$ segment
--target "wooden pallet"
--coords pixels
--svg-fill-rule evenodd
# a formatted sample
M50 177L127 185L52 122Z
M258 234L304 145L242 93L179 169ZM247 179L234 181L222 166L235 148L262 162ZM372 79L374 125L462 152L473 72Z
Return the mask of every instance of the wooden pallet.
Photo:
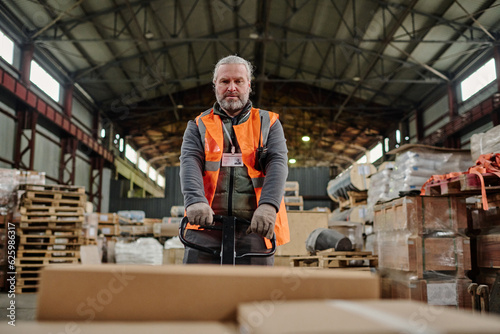
M16 278L16 287L36 287L38 286L41 279L39 276L37 277L18 278Z
M20 242L19 240L20 245L53 245L60 244L64 245L71 244L81 244L81 238L79 235L71 236L57 236L51 235L45 234L47 235L20 235Z
M33 236L44 237L48 236L63 237L71 237L80 236L82 232L81 233L81 228L60 228L56 230L48 228L41 227L41 228L34 227L32 228L18 228L18 233L20 237L27 236L31 237Z
M15 291L16 294L22 294L33 293L37 293L38 291L38 286L16 286Z
M59 217L70 216L79 216L84 215L84 207L62 207L42 206L38 206L23 206L19 209L22 216L28 216L28 218L38 216L55 216Z
M74 257L79 258L80 256L80 251L78 250L18 250L17 253L17 257L21 258L40 257L54 258L65 257Z
M79 207L83 208L85 206L86 202L86 201L64 200L63 199L59 200L39 198L24 198L22 202L23 207L24 206L29 206L62 207Z
M356 251L348 252L339 252L329 249L331 250L319 251L316 255L310 256L292 257L290 260L291 266L298 267L308 267L331 268L365 267L362 265L352 264L352 261L363 261L367 260L369 263L369 267L378 267L378 257L370 252L360 252Z
M285 184L285 196L299 196L299 182L297 181L287 181Z
M75 244L39 244L33 243L35 244L19 244L18 247L18 251L27 250L42 251L59 250L57 251L69 250L67 251L74 250L79 250L80 246L81 245L77 243Z
M425 195L429 196L452 195L468 195L481 194L481 182L478 176L474 174L463 174L461 175L444 180L440 180L430 183L425 186ZM482 173L485 185L485 190L488 192L500 192L500 178L492 173Z
M38 230L43 229L66 230L71 230L82 229L83 219L82 220L60 221L41 221L21 222L18 227L23 230Z
M20 188L22 190L31 191L29 190L36 191L51 191L55 192L76 193L85 193L85 187L78 186L64 185L42 185L28 184L24 184L26 185L21 185Z
M24 258L16 257L16 266L22 265L25 266L43 266L51 264L79 264L79 258L75 257L58 257L54 258L40 257L32 257Z
M341 211L350 208L361 205L367 204L367 200L368 196L367 191L356 192L354 191L348 191L347 193L348 197L347 199L339 198L339 207Z
M82 201L86 201L86 194L68 192L70 193L63 192L51 191L27 191L24 196L29 199L44 199L57 200Z

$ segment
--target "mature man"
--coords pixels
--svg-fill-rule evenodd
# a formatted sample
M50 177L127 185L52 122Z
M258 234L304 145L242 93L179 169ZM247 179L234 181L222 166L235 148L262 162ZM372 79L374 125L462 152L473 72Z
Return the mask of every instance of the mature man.
M239 56L226 56L217 63L214 70L213 83L217 101L213 107L200 114L194 121L189 121L183 139L181 150L181 161L180 176L186 214L190 224L185 236L190 242L212 248L218 248L221 244L221 232L202 228L214 224L213 215L235 216L251 221L251 226L236 226L236 249L242 251L265 251L270 245L269 240L275 232L277 245L283 244L289 241L288 223L283 199L284 187L288 172L287 163L287 149L282 126L275 113L254 108L249 98L251 87L252 67L249 62ZM221 259L186 246L184 263L219 263ZM248 258L237 259L237 264L274 265L274 258Z

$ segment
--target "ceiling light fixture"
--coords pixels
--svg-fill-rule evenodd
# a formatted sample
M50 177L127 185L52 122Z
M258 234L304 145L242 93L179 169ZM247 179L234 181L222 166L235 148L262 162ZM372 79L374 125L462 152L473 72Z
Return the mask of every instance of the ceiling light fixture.
M310 141L310 137L307 135L305 135L301 138L303 142L309 142Z
M154 33L150 32L152 31L147 31L144 35L144 36L146 39L150 39L154 38Z

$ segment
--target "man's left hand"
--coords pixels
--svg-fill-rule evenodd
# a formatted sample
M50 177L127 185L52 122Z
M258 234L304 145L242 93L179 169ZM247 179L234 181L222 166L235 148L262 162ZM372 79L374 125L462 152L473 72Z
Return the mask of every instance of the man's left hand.
M253 232L258 234L270 240L273 236L275 223L277 214L276 209L273 205L267 204L259 205L253 215L250 226L247 230L247 234Z

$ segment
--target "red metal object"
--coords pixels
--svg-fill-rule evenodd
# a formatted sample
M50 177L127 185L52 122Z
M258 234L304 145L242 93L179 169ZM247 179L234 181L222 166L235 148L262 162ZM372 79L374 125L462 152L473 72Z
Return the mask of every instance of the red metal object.
M75 184L76 160L76 153L78 145L77 139L73 137L66 137L61 139L61 153L59 171L59 184L73 185Z
M0 68L0 85L12 93L16 98L20 102L30 109L23 110L24 113L34 114L33 119L37 119L39 113L44 116L70 135L75 137L86 145L96 153L102 156L111 163L115 160L113 154L107 150L98 143L90 140L90 136L84 134L80 128L71 122L70 118L62 114L49 105L39 96L29 88L30 83L29 78L25 85L22 81L27 79L17 79ZM15 164L22 166L22 158L28 151L32 151L29 144L25 150L18 148L15 153L20 156L15 157ZM28 70L28 75L32 59L28 57L30 48L26 46L25 54L23 57L24 64L23 70ZM22 129L16 137L17 140L22 137L22 132L26 130L25 123L17 127ZM72 97L67 96L65 99L65 107L68 108L72 103ZM21 71L21 75L26 72ZM16 145L19 146L18 140Z
M16 139L14 157L14 167L18 169L30 170L34 170L34 153L36 134L36 128L38 113L34 112L30 112L24 109L18 109L17 114L18 120L17 124ZM27 154L29 154L29 161L27 166L23 158ZM23 142L26 145L23 147Z
M104 158L101 156L91 156L91 169L90 182L89 197L89 201L93 203L97 212L101 212L102 187L102 183L104 162Z

